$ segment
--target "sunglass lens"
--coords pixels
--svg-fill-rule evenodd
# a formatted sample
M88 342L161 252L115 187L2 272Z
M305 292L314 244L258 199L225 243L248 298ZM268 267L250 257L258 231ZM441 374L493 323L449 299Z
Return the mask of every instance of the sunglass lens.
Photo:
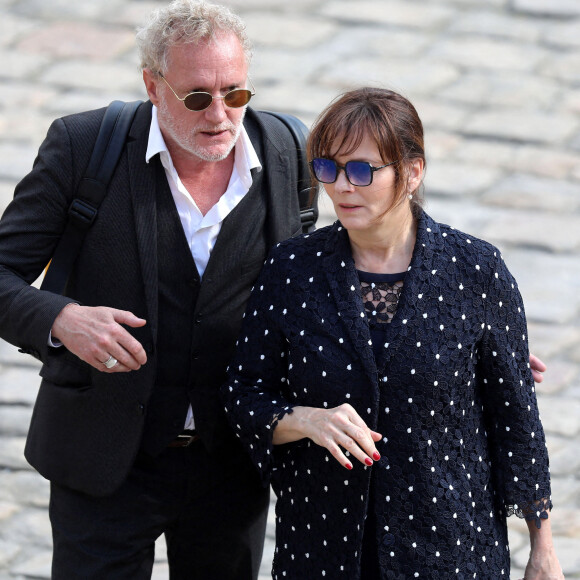
M348 161L346 165L345 169L348 180L355 186L366 186L370 184L372 179L372 174L370 165L366 162L354 161Z
M233 108L237 108L245 106L251 100L252 94L250 90L244 89L234 89L226 94L224 100L225 104L229 107Z
M195 92L188 94L185 98L184 103L187 109L194 111L200 111L206 109L211 104L212 100L211 94L204 92Z
M312 167L314 174L315 178L319 181L323 183L332 183L336 180L337 176L337 167L334 161L328 159L322 158L316 158L312 160Z

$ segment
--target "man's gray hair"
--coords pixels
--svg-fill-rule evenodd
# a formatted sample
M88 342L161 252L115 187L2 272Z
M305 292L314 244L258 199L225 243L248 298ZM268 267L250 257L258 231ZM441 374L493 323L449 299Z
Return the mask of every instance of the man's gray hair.
M201 41L214 39L221 32L232 33L239 39L249 64L251 57L251 44L246 34L244 22L227 7L207 2L203 0L174 0L165 7L154 10L147 24L138 30L136 38L139 52L141 69L148 68L156 74L160 73L165 74L169 65L168 52L173 46L191 43L195 44Z

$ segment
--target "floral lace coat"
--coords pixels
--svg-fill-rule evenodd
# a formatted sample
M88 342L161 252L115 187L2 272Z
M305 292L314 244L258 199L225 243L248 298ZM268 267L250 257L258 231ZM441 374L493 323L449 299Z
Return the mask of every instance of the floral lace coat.
M376 516L380 566L384 579L441 578L509 578L509 552L505 520L512 512L540 523L551 503L547 452L529 365L525 314L517 285L494 246L434 221L425 213L419 219L416 245L395 316L391 322L381 355L375 359L347 233L339 222L310 234L278 244L272 251L251 296L237 350L222 391L229 420L251 456L265 483L271 482L276 495L276 546L272 577L279 579L358 579L365 514L371 509ZM307 439L273 448L271 435L277 421L297 405L331 408L349 402L372 428L384 435L377 447L383 458L370 468L356 462L349 473L326 450ZM369 486L374 486L374 504L369 506Z

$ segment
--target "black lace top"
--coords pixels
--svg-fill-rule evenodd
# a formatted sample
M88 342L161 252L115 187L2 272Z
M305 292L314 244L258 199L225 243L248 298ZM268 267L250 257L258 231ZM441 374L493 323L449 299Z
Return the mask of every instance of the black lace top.
M387 330L386 324L390 323L396 311L403 284L405 273L385 274L372 273L356 270L360 281L361 294L370 329L375 356L380 356L381 350L380 346L385 342L384 338Z
M509 579L510 566L506 519L512 512L540 524L551 504L548 459L528 358L526 319L518 287L495 246L436 222L424 213L418 221L417 239L396 310L382 337L373 340L347 233L340 223L279 244L271 253L252 292L236 352L223 391L225 408L234 430L249 453L266 486L270 481L276 494L276 547L273 566L274 579L324 579L360 580L366 515L374 514L371 530L381 579ZM382 459L369 468L357 462L349 472L324 448L307 439L274 448L271 435L277 421L297 405L331 408L346 403L352 405L369 426L384 436L377 444Z

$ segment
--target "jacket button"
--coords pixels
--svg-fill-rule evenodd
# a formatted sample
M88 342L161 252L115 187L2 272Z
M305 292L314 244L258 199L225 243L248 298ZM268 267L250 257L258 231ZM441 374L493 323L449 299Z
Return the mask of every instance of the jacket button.
M395 538L393 534L385 534L383 538L383 545L388 546L390 546L394 544L395 540Z
M137 414L140 415L144 415L145 411L145 406L141 403L137 403L136 410Z

